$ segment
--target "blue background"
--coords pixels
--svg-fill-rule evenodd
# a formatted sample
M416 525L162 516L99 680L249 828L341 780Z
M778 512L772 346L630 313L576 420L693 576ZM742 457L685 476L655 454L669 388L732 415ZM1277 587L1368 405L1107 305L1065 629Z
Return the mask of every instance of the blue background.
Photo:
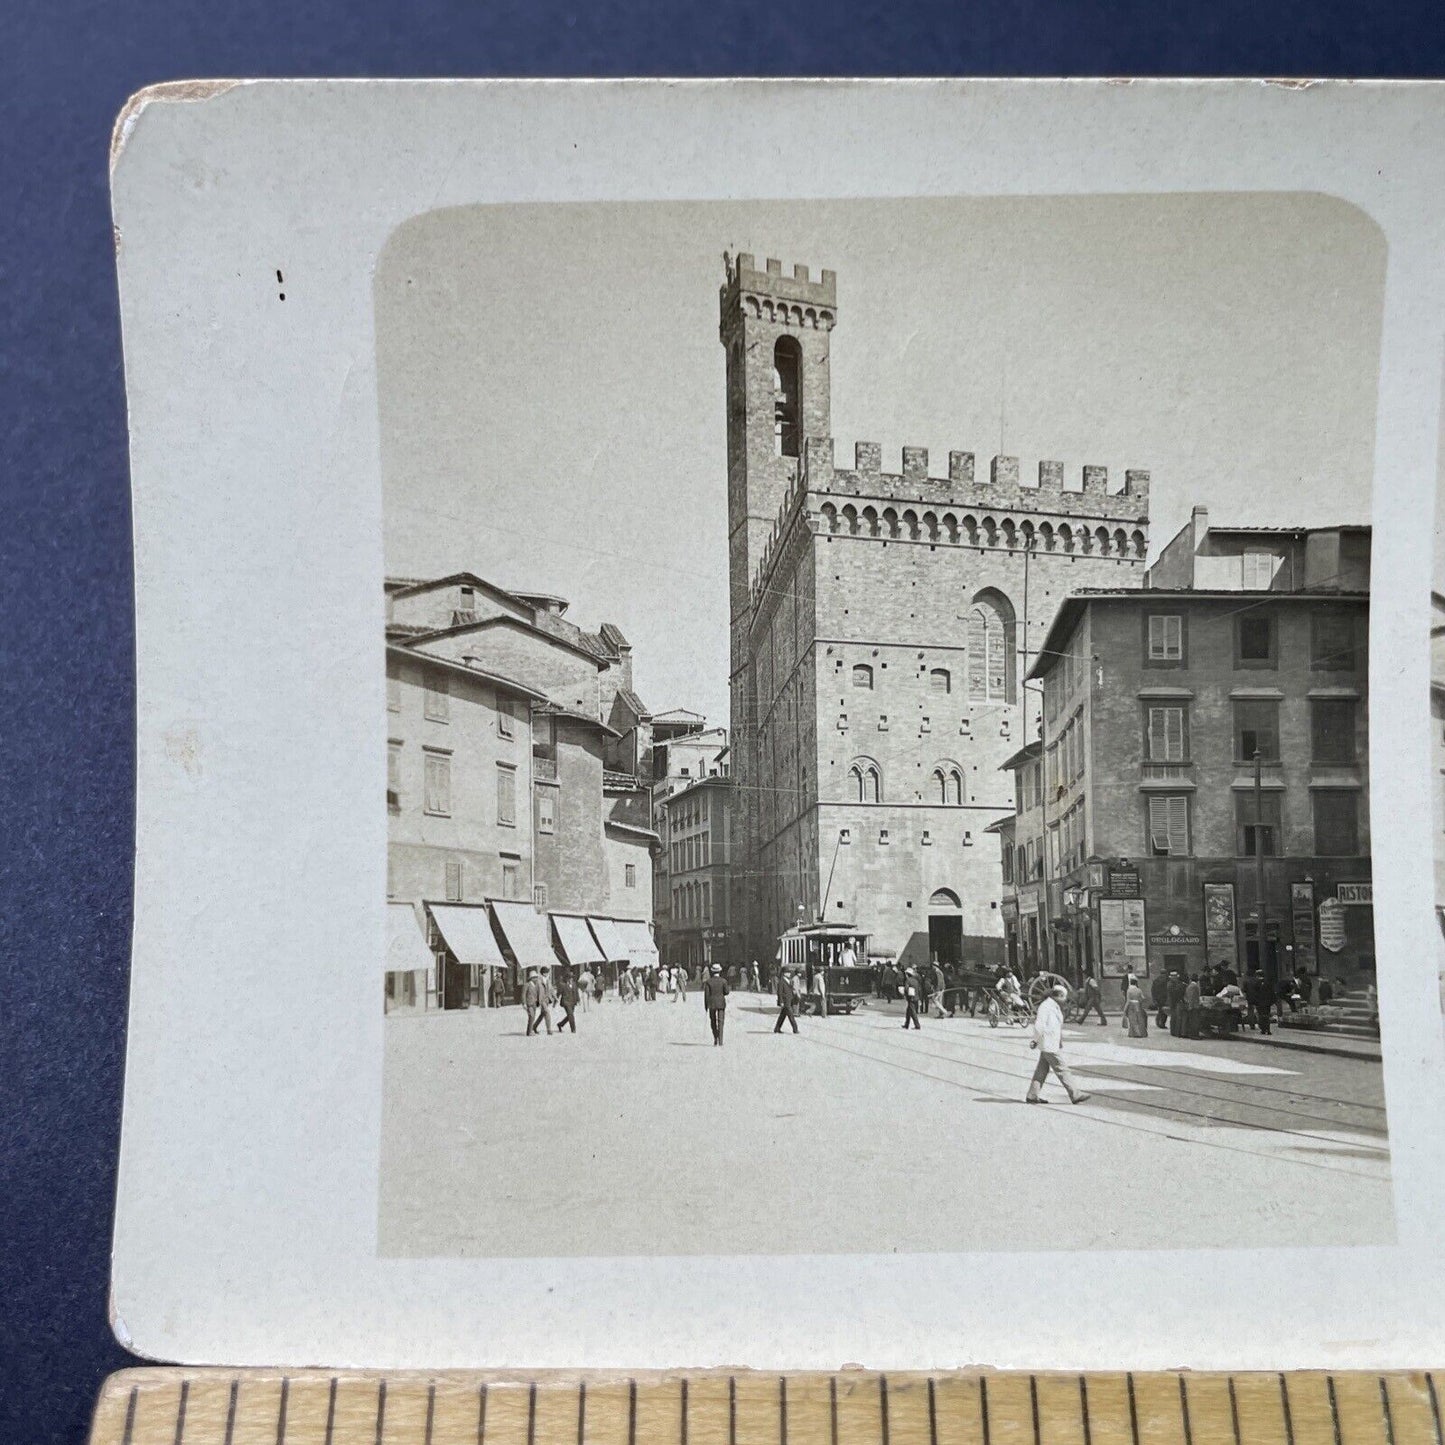
M0 1442L82 1441L101 1378L128 1362L106 1326L107 1271L123 1054L133 835L133 620L124 399L105 162L112 121L128 94L151 81L206 76L479 75L1063 74L1440 76L1445 55L1445 21L1438 3L1170 4L1165 0L979 0L975 3L861 0L673 5L637 0L505 0L501 3L219 0L188 6L91 0L23 0L6 8L0 31L0 882Z

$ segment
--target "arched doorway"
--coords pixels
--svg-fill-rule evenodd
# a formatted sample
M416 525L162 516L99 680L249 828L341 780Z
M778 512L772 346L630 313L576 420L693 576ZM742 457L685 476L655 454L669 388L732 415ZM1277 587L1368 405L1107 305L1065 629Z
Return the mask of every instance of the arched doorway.
M946 967L956 966L962 963L962 911L960 897L950 889L942 888L934 891L929 900L928 911L929 959Z

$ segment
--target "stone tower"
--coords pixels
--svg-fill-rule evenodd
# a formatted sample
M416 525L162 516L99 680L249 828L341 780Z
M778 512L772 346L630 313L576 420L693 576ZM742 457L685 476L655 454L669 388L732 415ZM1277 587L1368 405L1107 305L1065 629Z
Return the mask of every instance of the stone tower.
M730 637L729 662L734 859L731 906L736 949L756 953L758 826L756 758L757 702L749 650L752 585L767 542L777 527L779 514L798 477L806 438L831 435L829 342L836 315L836 276L829 270L813 281L806 266L796 266L785 276L780 261L769 259L760 270L751 254L726 259L726 280L720 291L720 339L726 351Z
M878 443L856 442L852 468L837 466L830 431L829 346L836 310L836 278L769 261L761 272L746 254L729 263L721 298L721 338L727 351L733 840L731 957L771 961L781 931L821 916L868 932L874 950L913 963L992 960L1004 949L1001 858L994 824L1012 812L1011 778L1002 765L1035 739L1056 756L1065 719L1045 719L1025 680L1062 598L1081 589L1141 586L1148 546L1149 473L1127 467L1111 481L1108 467L950 451L944 475L931 474L927 449L903 445L899 471L886 470ZM1089 844L1091 820L1071 815L1064 838Z

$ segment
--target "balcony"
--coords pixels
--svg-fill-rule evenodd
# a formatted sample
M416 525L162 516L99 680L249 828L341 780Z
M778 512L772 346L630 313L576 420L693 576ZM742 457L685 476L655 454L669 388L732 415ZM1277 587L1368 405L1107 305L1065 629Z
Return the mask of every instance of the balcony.
M556 782L558 775L555 745L533 745L533 777L535 781Z
M1164 786L1176 788L1194 788L1194 763L1186 761L1174 761L1168 762L1146 761L1141 764L1141 786Z

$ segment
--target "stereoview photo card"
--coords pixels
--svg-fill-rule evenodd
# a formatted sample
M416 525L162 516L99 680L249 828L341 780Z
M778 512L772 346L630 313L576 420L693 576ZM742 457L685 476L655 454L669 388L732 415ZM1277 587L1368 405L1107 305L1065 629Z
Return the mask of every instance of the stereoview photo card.
M113 179L135 487L139 705L137 915L114 1310L119 1333L149 1354L336 1364L1262 1366L1425 1363L1441 1340L1441 947L1429 882L1439 823L1439 685L1424 688L1445 333L1439 91L1430 86L1068 83L498 84L201 84L142 93L119 121Z

